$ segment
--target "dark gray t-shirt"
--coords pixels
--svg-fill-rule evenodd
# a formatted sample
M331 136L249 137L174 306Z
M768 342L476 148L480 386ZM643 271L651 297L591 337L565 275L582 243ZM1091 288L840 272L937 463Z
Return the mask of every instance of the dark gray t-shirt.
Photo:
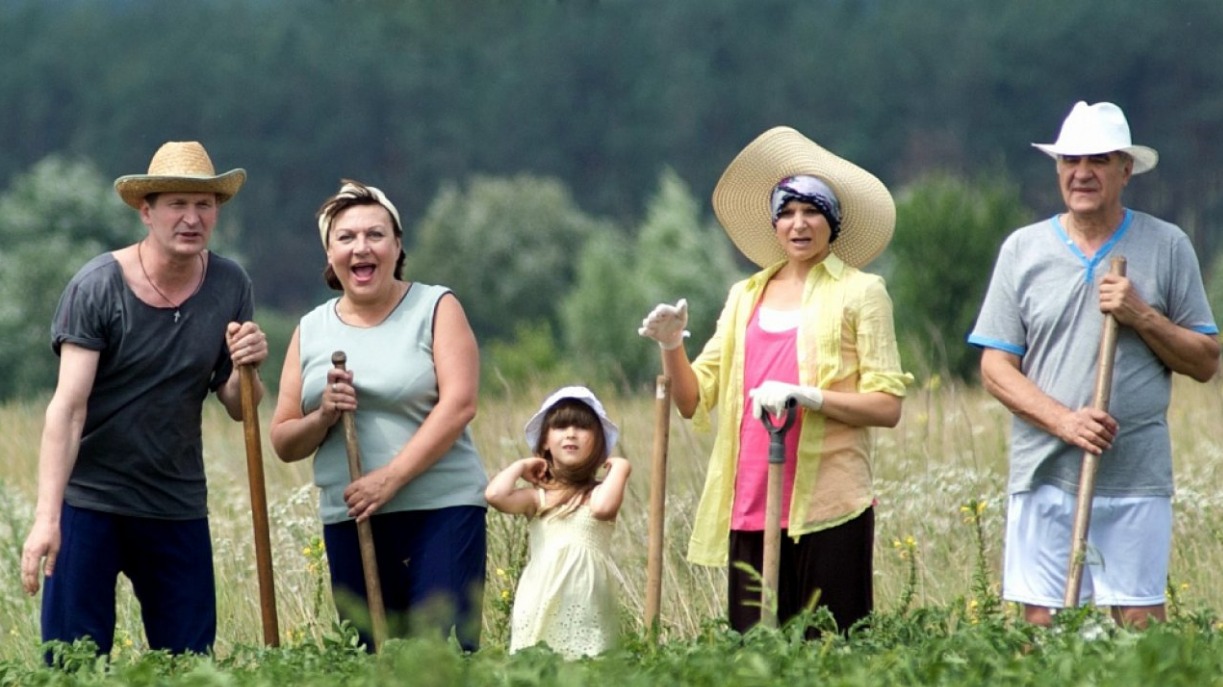
M1067 407L1079 409L1092 403L1103 316L1099 308L1099 282L1114 255L1127 258L1127 275L1142 298L1176 325L1206 334L1218 334L1206 297L1196 256L1187 236L1176 226L1143 213L1127 210L1122 225L1090 260L1070 240L1057 217L1016 230L1002 246L977 324L967 340L974 345L1007 351L1021 357L1021 371L1043 391ZM1119 326L1109 413L1119 422L1120 431L1111 448L1100 457L1095 493L1102 496L1171 496L1173 489L1170 437L1165 415L1170 401L1171 372L1133 329ZM1018 493L1046 483L1074 494L1079 481L1082 451L1015 416L1012 425L1009 493Z
M151 306L138 299L125 282L118 262L109 252L90 260L72 279L62 294L52 325L52 346L57 355L63 342L100 352L95 380L90 393L78 457L67 486L64 500L76 507L126 515L171 519L199 518L207 515L207 494L201 442L201 416L203 400L225 382L233 368L224 339L227 323L249 321L253 314L252 285L246 272L237 264L212 252L200 290L180 305L181 318L175 323L175 308Z

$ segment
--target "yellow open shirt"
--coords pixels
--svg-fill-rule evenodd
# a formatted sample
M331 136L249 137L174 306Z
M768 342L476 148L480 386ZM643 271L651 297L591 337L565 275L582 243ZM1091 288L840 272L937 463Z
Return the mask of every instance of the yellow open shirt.
M913 377L901 369L894 328L891 301L882 278L853 268L832 254L811 270L804 286L797 337L799 384L840 391L883 392L902 398ZM700 565L726 566L731 507L739 448L739 429L743 411L744 342L747 325L769 279L786 263L780 262L732 286L714 334L692 365L701 389L695 420L696 427L708 429L713 408L718 406L718 428L702 495L696 514L688 552L689 560ZM804 409L787 532L792 538L840 524L860 515L873 502L868 428L849 426Z

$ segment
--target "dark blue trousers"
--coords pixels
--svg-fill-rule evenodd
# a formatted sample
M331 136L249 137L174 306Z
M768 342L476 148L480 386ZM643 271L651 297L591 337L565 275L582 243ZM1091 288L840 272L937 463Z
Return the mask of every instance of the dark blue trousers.
M139 604L149 647L177 653L187 652L209 653L216 635L216 594L208 519L170 520L125 516L73 507L64 503L61 518L61 547L52 576L45 579L41 616L43 640L71 641L89 636L97 643L99 654L109 654L113 646L116 617L116 584L119 573L128 576Z
M487 545L484 507L463 506L432 510L395 512L375 515L370 518L378 564L380 584L392 637L428 631L446 637L454 631L461 646L468 651L475 651L479 644ZM341 619L351 621L358 629L367 648L373 647L365 582L355 520L326 525L323 531L332 581L332 590Z

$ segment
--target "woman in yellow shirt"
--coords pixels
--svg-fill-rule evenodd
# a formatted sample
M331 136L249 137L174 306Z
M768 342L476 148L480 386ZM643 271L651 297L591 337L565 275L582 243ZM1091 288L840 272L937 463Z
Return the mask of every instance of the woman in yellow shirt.
M683 346L688 304L659 305L645 319L639 333L658 342L678 410L705 428L717 406L717 435L689 546L689 560L701 565L730 566L728 601L731 626L742 633L760 620L758 581L732 564L740 562L761 570L769 436L759 417L766 411L778 414L790 398L802 409L787 436L777 617L782 624L818 598L844 632L873 610L872 563L874 520L869 427L893 427L899 420L905 387L913 378L901 370L889 298L882 277L858 270L881 253L894 232L895 208L887 188L871 174L822 148L793 129L777 126L755 139L728 166L713 193L714 212L736 246L763 270L732 286L712 337L692 363Z

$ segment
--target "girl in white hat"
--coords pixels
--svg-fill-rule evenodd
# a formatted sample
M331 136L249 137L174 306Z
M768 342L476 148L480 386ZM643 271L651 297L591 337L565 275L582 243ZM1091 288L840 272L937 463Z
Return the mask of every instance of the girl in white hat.
M618 431L593 393L585 387L565 387L552 394L525 426L526 441L533 448L534 456L516 461L491 479L485 495L490 505L505 513L529 516L530 559L519 580L512 615L510 652L542 643L568 659L599 654L615 646L619 635L619 610L615 586L619 576L610 555L611 537L631 469L627 459L608 456L618 437ZM607 472L601 482L596 476L605 467Z

